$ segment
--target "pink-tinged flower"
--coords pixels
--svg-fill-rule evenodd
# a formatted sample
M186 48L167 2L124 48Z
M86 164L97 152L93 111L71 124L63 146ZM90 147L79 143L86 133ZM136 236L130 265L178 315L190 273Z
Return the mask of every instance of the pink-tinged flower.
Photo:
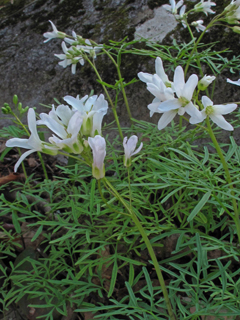
M170 4L170 5L167 4L163 5L163 9L164 7L168 12L169 10L172 14L176 15L174 14L177 14L177 10L183 5L184 1L182 0L178 1L176 5L176 3L175 0L169 0Z
M49 144L40 140L37 130L36 124L36 117L34 109L30 108L28 111L28 124L29 130L31 134L29 138L27 139L13 138L7 141L6 144L7 147L17 147L21 148L30 149L30 150L23 153L17 162L14 167L14 172L16 172L19 166L24 159L29 155L34 152L40 151L48 154L55 155L56 155L59 149L57 146L52 146Z
M132 135L128 140L126 136L123 141L124 153L124 164L127 168L128 167L131 165L131 157L136 154L142 149L143 145L142 141L140 145L135 151L138 140L138 138L136 135Z
M73 75L74 74L76 73L76 66L78 62L82 65L84 65L84 60L81 55L79 56L75 56L70 53L70 52L72 49L72 47L68 48L67 47L64 41L62 43L62 47L64 54L55 54L55 56L61 60L58 64L65 68L70 65L72 65L71 70Z
M168 77L165 72L163 66L162 59L159 57L157 57L155 61L155 67L156 73L161 80L162 80L166 87L172 87L172 83L173 82L169 81ZM139 72L138 75L139 79L144 82L146 83L150 83L153 82L153 77L154 75L147 73Z
M200 123L201 122L208 117L221 128L228 131L233 131L234 129L230 123L228 123L222 115L225 115L230 113L236 109L238 105L234 104L218 105L213 105L213 103L207 96L203 96L202 99L202 103L204 107L205 108L201 111L199 116L190 118L189 121L192 124Z
M103 94L100 94L99 97L96 95L90 97L86 96L81 99L77 95L77 99L71 96L65 96L63 99L82 115L83 122L81 131L83 135L90 136L92 137L97 134L101 134L101 130L102 122L104 116L107 112L108 108L108 103L105 99Z
M194 21L190 24L196 28L197 32L203 31L207 28L204 26L203 25L203 20L196 20L198 21Z
M91 147L93 155L93 159L92 170L93 177L94 177L99 180L105 176L105 170L104 161L106 154L106 142L104 138L99 135L94 136L96 137L89 137L88 140L89 146Z
M228 83L240 86L240 79L236 80L238 81L232 81L234 80L227 79L227 81Z
M42 35L46 38L48 38L43 42L45 43L51 40L52 39L58 38L62 38L62 39L66 37L66 34L62 32L59 32L56 27L53 23L53 22L49 20L50 24L51 23L53 30L52 32L47 32Z
M49 114L41 113L40 116L40 120L37 121L38 124L47 126L54 134L49 140L52 144L61 149L67 152L71 153L80 154L83 150L83 146L81 137L80 132L83 120L79 111L72 111L68 106L64 105L59 105L55 111L54 105Z
M172 89L171 88L167 88L163 82L156 73L153 77L152 82L153 83L147 83L147 90L151 92L155 97L152 103L148 105L148 109L150 110L150 118L155 112L159 112L158 108L163 101L174 99L174 93Z
M237 1L233 1L225 8L224 12L226 12L226 14L223 20L230 24L239 24L240 14L240 1L238 0ZM235 28L232 29L236 32L237 31L238 31L235 26Z
M210 13L212 14L216 13L211 9L211 6L216 6L216 3L212 2L209 0L207 0L205 3L204 0L200 0L202 1L198 3L194 6L194 11L197 12L204 12L207 16L209 12Z
M196 74L191 75L186 83L184 77L184 72L181 66L178 66L175 70L174 75L174 79L173 84L177 98L173 98L165 101L161 103L158 107L159 113L163 113L163 114L158 123L158 129L160 130L167 126L171 121L177 114L182 115L186 112L191 116L195 117L199 116L200 111L195 107L191 101L193 94L198 82L198 78Z

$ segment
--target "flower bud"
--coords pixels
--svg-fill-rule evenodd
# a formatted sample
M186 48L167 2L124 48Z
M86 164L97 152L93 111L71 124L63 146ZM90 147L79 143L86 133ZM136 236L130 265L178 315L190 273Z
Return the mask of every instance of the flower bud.
M209 85L214 81L216 77L214 76L209 76L205 75L198 83L198 89L202 91L206 90Z
M11 110L10 106L6 103L4 103L4 107L2 107L2 113L5 114L11 114L12 111Z
M126 136L123 141L124 153L124 166L129 167L131 164L131 157L136 154L142 149L143 143L141 143L137 150L136 149L135 151L138 140L138 138L136 135L132 135L128 140Z
M13 97L13 102L16 106L18 102L18 97L19 96L15 95Z
M92 170L93 177L94 177L99 180L105 176L105 172L104 161L106 154L106 142L104 138L99 135L96 135L94 138L90 137L88 139L89 146L91 147L93 155L93 159Z
M18 109L21 113L22 107L22 103L20 101L18 104Z
M233 31L234 32L240 34L240 27L236 26L233 26L235 27L231 28Z

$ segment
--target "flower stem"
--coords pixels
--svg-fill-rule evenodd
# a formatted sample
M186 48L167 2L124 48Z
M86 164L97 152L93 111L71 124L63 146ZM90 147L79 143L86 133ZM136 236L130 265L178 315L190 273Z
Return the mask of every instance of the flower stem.
M41 154L40 152L37 152L38 155L42 166L45 178L47 181L49 179L48 176L46 168Z
M211 138L215 148L218 154L224 169L226 177L226 181L229 185L230 191L232 198L232 203L234 211L234 214L233 219L235 223L238 237L239 242L240 244L240 225L238 207L237 202L235 198L234 199L235 195L234 188L230 174L227 163L225 159L221 149L217 141L210 124L209 117L207 117L206 120L207 125L209 134Z
M120 81L121 89L123 95L124 101L126 106L130 121L132 122L131 117L132 119L132 117L128 101L124 87L122 79L122 77L120 69L120 65L118 65L118 64L109 52L105 49L102 50L108 55L108 56L114 64L117 70L118 76Z
M176 319L172 309L171 303L168 294L167 290L161 270L152 246L148 237L145 230L142 225L134 211L133 211L121 196L108 180L105 178L103 178L104 181L114 193L116 198L120 201L130 214L133 221L137 227L145 243L154 266L157 274L160 285L162 289L163 294L167 307L169 316L171 320L175 320Z
M130 216L130 215L116 210L115 208L109 205L107 200L105 198L102 192L101 185L101 179L99 179L98 182L98 189L101 197L103 201L106 205L108 207L114 212L116 212L118 214L127 215L125 216Z
M106 95L112 108L112 109L114 116L118 129L121 138L123 141L123 134L120 125L118 117L116 110L116 107L115 107L106 87L103 83L103 81L97 69L93 63L86 57L86 59L94 70L97 76L100 81Z
M185 69L185 76L186 76L188 69L192 59L193 55L197 49L197 47L203 37L210 27L211 28L219 19L220 21L221 16L224 15L224 12L219 15L213 18L202 33L201 34L195 43L191 52L188 59ZM192 34L190 32L190 34L193 40L194 39Z

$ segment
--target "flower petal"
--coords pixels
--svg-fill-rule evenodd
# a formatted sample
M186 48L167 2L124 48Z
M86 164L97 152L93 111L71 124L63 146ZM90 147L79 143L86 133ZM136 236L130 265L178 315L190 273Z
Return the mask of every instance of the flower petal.
M139 153L143 146L143 143L141 142L139 147L132 153L132 156L138 153Z
M194 106L192 102L191 102L185 106L185 111L192 117L201 118L201 112Z
M14 167L14 172L17 172L17 170L22 161L29 155L32 153L38 151L34 149L30 149L32 150L29 150L22 154L18 161L17 162Z
M67 129L67 132L72 135L77 136L77 135L79 132L80 131L83 120L81 116L80 112L76 111L78 112L75 112L69 121Z
M16 147L28 149L32 149L31 148L28 143L28 139L13 138L11 139L6 142L6 146L9 147Z
M213 106L213 101L212 103L211 99L206 96L203 96L202 99L202 103L205 109L207 106Z
M236 81L230 80L228 77L227 81L228 83L240 86L240 79L239 79Z
M165 72L164 70L162 61L160 57L157 57L155 61L155 65L156 73L164 83L167 82L169 82L168 77Z
M195 74L194 74L190 76L188 80L184 86L182 93L182 96L186 98L186 99L190 101L192 98L193 93L198 83L198 76Z
M222 115L218 115L212 114L209 116L214 123L215 123L221 128L228 131L233 131L234 129L230 123L228 123Z
M152 82L152 79L153 75L148 73L139 72L138 75L139 79L144 82L146 82L144 83Z
M214 105L214 114L219 115L217 114L221 114L223 115L228 114L235 110L237 108L237 104L227 104L225 105Z
M160 119L158 123L158 129L160 130L166 127L172 120L175 116L176 116L177 112L176 110L172 110L170 111L164 112Z
M67 126L74 112L75 111L73 111L68 107L70 106L64 105L63 104L58 106L55 112L57 116L61 119L62 123ZM57 119L53 119L56 120L57 122ZM49 114L50 116L50 113Z
M176 110L180 108L181 107L181 103L177 100L179 99L173 98L175 99L167 100L165 101L160 104L158 108L160 112L167 112L171 110Z
M175 69L174 76L174 88L178 97L182 96L182 92L185 84L183 67L179 66Z
M52 131L56 134L61 138L66 138L67 134L63 125L59 123L53 119L47 114L43 113L41 113L40 116L41 120L38 121L38 124L42 124L46 126Z

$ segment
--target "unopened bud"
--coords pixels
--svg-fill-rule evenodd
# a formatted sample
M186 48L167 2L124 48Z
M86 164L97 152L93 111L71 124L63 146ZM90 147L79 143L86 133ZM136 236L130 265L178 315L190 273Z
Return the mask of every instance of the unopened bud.
M240 27L236 26L235 26L232 28L233 32L240 34Z
M27 112L29 108L28 106L26 107L21 109L20 112L21 115Z
M21 113L22 107L22 103L20 101L18 104L18 109Z
M13 102L16 106L18 102L18 97L19 96L15 95L13 97Z
M9 105L5 105L7 106L2 107L2 113L5 114L10 114L11 113L11 109Z
M214 76L207 76L205 75L198 83L198 89L202 91L206 90L209 85L214 81L216 77Z

